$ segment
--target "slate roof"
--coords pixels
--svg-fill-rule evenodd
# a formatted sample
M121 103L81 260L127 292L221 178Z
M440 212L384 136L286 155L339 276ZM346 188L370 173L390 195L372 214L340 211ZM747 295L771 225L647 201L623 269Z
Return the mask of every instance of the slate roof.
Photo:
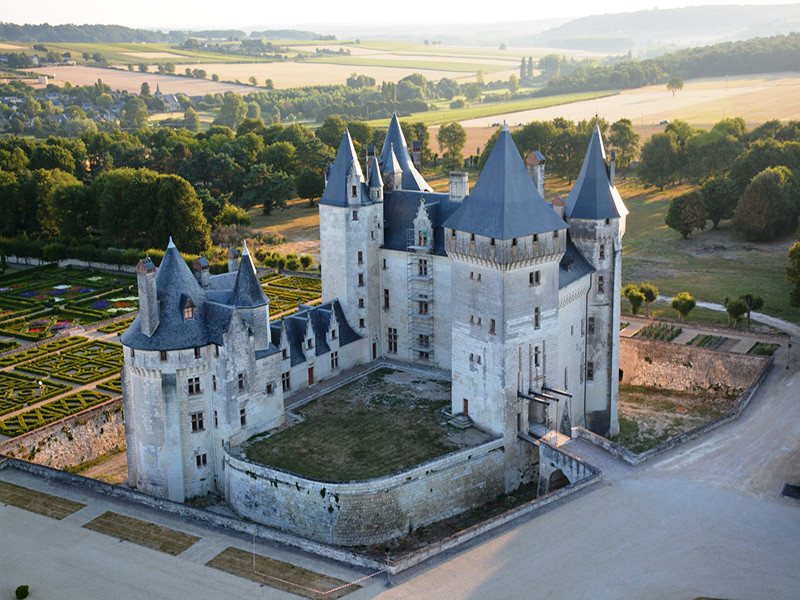
M559 275L559 290L595 271L594 267L589 263L572 241L570 237L567 238L566 250L560 262Z
M414 222L419 209L420 198L424 200L434 234L433 253L445 257L443 223L452 215L461 204L460 202L451 202L449 193L442 193L399 190L393 190L384 197L384 248L396 250L406 251L408 242L407 235L408 230L414 227Z
M373 160L372 165L369 169L368 188L383 188L383 181L377 161L378 160Z
M387 160L383 162L381 169L382 173L393 174L397 174L402 172L402 169L397 158L396 154L394 150L394 145L392 144L389 151Z
M330 328L332 314L336 314L337 326L337 336L340 348L362 338L359 334L349 326L338 299L316 306L300 305L297 312L271 324L271 333L272 343L277 346L281 344L281 332L286 332L289 349L291 367L306 362L308 352L318 356L331 352L326 336ZM314 338L314 348L308 349L306 343L309 318Z
M399 166L403 170L402 178L402 188L407 190L424 191L431 191L430 187L414 166L408 150L407 144L398 119L396 113L394 113L390 122L380 157L380 161L382 165L382 170L386 172L385 167L391 160L391 154L394 150Z
M228 304L239 307L253 308L267 305L268 301L257 275L245 242L240 263L234 285Z
M565 214L569 218L592 219L596 220L620 217L626 215L628 211L615 187L610 182L605 152L600 131L596 124L578 177L566 200Z
M566 224L543 199L532 180L508 130L504 127L471 193L462 201L461 206L443 225L448 228L492 238L504 240L567 228Z
M358 191L360 195L360 201L361 205L370 203L369 193L365 186L363 173L357 157L349 131L345 129L334 163L329 167L325 190L319 204L336 206L347 207L349 194L348 185L348 175L351 169L355 167L360 183Z

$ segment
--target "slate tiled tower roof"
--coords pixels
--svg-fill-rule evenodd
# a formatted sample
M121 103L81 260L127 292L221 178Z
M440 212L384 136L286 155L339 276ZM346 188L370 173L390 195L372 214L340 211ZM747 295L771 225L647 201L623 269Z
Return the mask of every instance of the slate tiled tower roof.
M234 286L228 304L238 307L252 308L267 305L268 301L260 282L256 274L255 267L252 261L245 241L241 259Z
M396 156L397 162L402 172L402 189L408 190L431 191L430 187L415 167L409 153L407 144L395 112L392 117L380 156L380 161L385 172L386 165L392 162L392 152Z
M349 132L346 128L335 159L329 170L324 193L319 203L323 205L340 206L348 206L348 199L350 195L349 186L353 185L350 181L356 181L358 198L362 204L370 202L369 194L364 184L364 176Z

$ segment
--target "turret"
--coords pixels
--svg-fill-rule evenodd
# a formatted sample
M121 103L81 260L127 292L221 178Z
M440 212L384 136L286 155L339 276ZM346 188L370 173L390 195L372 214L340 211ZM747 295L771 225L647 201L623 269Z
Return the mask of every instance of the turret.
M374 202L383 202L383 197L384 183L380 171L377 159L373 156L372 164L369 170L369 181L368 183L370 199Z
M153 335L159 324L159 314L156 287L156 268L149 256L140 260L136 267L139 301L139 317L141 324L141 330L143 334L149 337Z
M388 159L382 166L382 173L385 193L389 193L393 190L397 190L402 188L403 172L396 155L394 151L394 146L391 144Z
M265 350L269 344L269 320L268 305L269 301L265 294L258 277L245 241L243 246L242 257L232 292L228 303L236 307L242 319L253 332L255 339L255 350Z

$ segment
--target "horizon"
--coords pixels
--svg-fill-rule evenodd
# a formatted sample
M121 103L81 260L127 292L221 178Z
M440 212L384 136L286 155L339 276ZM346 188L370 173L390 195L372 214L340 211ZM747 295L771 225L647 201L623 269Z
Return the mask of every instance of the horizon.
M330 28L375 26L384 29L390 21L399 26L419 25L416 15L426 15L425 25L468 24L494 24L544 21L549 20L573 20L581 17L705 6L770 6L799 4L793 0L752 0L748 2L732 2L728 0L711 0L695 3L678 0L665 0L642 3L635 0L621 0L614 5L613 10L597 10L597 5L586 0L569 0L556 5L542 5L534 7L520 0L503 0L490 11L498 18L487 21L479 19L477 11L463 11L460 4L449 1L433 5L419 0L408 0L404 4L410 17L397 17L392 9L378 6L366 11L359 11L360 4L348 2L342 7L337 7L336 14L326 14L329 4L320 0L310 0L304 11L306 15L319 14L325 16L296 19L294 7L285 5L270 8L271 23L253 24L261 22L252 16L237 16L243 14L247 15L261 7L250 0L232 0L223 15L205 18L199 15L214 14L210 11L193 11L193 5L186 2L163 3L152 0L143 0L137 4L137 11L133 15L127 10L96 0L89 0L78 5L71 5L51 0L43 0L33 5L18 3L5 7L3 22L17 24L48 25L117 25L132 28L167 31L171 30L232 29L247 31L270 29L316 29L315 33L326 34L326 26ZM157 19L149 15L159 14Z

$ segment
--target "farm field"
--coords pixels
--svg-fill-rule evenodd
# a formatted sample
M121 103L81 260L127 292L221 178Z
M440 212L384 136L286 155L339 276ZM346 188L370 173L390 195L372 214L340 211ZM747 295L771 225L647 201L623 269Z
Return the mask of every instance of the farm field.
M574 103L564 107L553 107L509 113L491 117L461 120L464 127L485 127L504 118L511 122L527 122L533 120L551 120L559 116L576 121L591 118L598 114L611 122L624 118L630 118L636 126L656 124L664 120L684 119L696 126L710 127L724 117L740 116L750 123L760 123L773 118L787 120L800 119L800 76L796 73L773 73L732 78L727 81L724 77L687 80L682 90L673 95L662 85L624 91L615 96Z

